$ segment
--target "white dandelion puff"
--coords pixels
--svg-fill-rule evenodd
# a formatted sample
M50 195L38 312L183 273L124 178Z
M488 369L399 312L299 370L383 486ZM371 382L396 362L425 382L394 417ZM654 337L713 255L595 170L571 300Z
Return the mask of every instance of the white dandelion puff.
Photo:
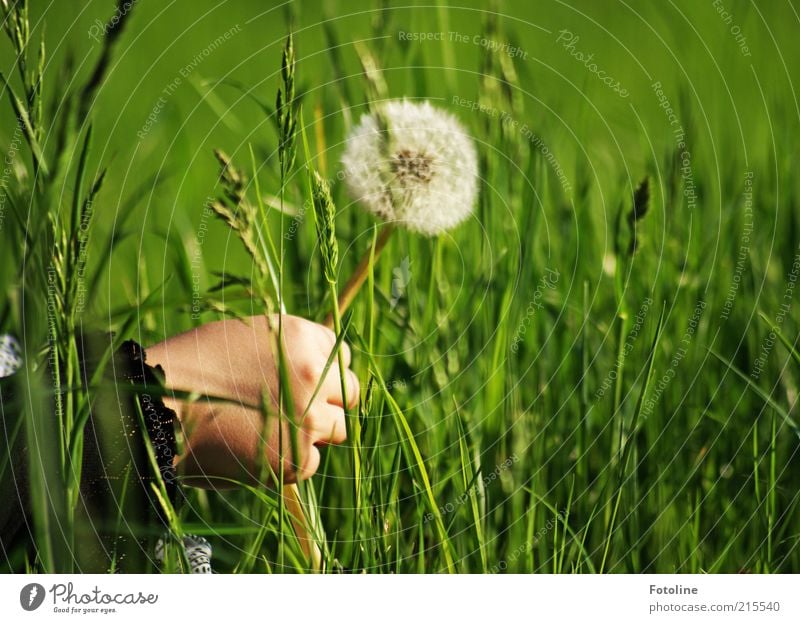
M381 112L388 129L388 135L380 130L381 125L374 114L364 115L348 137L342 161L347 185L351 196L379 218L418 233L434 236L454 227L466 219L472 213L477 193L477 155L473 141L459 121L451 114L435 108L428 101L417 103L401 99L384 103Z

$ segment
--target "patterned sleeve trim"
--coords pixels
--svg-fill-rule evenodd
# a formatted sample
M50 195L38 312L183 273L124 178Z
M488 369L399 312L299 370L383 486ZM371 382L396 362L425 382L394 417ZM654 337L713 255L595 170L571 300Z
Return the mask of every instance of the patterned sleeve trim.
M133 385L146 389L136 392L149 438L153 448L159 471L164 481L171 502L176 503L177 483L177 475L174 463L177 452L175 429L176 413L165 406L160 394L163 384L164 373L160 366L153 367L146 364L146 352L136 341L128 340L121 345L115 355L116 375L118 379L125 380ZM154 395L147 392L146 387L154 387L159 391Z
M11 376L22 366L23 361L20 347L18 341L13 336L3 333L0 337L0 378Z

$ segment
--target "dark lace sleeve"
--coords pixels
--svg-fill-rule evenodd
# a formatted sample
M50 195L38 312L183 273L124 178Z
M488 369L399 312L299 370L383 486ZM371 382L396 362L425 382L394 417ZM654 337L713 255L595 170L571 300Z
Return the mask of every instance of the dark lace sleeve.
M81 482L81 494L85 509L84 522L94 528L106 527L109 517L124 517L113 529L99 529L97 539L91 539L87 566L102 567L112 563L122 569L140 570L153 563L152 554L155 543L168 527L165 505L177 506L178 489L174 463L177 451L175 429L177 415L163 404L163 370L146 365L146 352L137 342L130 340L121 345L103 371L105 381L92 396L92 406L84 434L83 468ZM82 358L87 376L93 374L100 354L107 349L111 339L110 335L99 339L93 336L82 344ZM155 466L149 455L147 440L155 458ZM167 496L160 495L162 483Z
M167 491L171 504L176 504L177 478L174 463L177 451L175 430L176 420L176 413L165 406L161 397L164 374L160 366L152 367L146 364L146 352L136 341L128 340L122 344L115 354L113 376L122 395L125 391L120 385L125 382L132 387L141 415L141 420L137 422L139 414L135 408L137 405L129 405L129 414L122 416L130 418L130 427L140 431L139 424L143 421L147 435L154 453L158 469ZM153 475L141 469L142 479L153 481Z
M0 447L0 511L0 564L9 560L14 540L25 524L25 511L27 507L28 491L26 472L27 456L22 440L21 411L15 391L15 374L23 363L18 343L11 335L0 335Z
M152 563L153 545L168 527L165 506L178 504L179 491L174 464L176 453L176 414L162 402L163 374L160 368L147 365L145 350L133 340L123 343L105 365L98 383L93 383L88 393L90 408L84 429L80 491L80 500L76 509L75 555L81 571L142 570ZM21 421L22 408L15 402L16 374L0 380L0 411L4 450L8 449L11 467L0 473L0 493L8 502L0 515L0 554L8 564L15 549L26 548L29 554L35 554L28 491L27 465L30 458ZM111 343L112 335L80 336L79 349L85 388L95 376L103 354ZM155 459L155 466L148 451L148 440Z

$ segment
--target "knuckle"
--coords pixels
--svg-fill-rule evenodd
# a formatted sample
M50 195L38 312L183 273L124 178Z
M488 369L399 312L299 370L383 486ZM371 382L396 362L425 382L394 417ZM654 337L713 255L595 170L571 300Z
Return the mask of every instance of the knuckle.
M325 339L329 342L331 346L335 344L336 340L336 336L335 332L331 329L320 324Z
M302 422L302 426L303 430L307 431L316 430L321 423L319 415L316 410L312 409L304 416Z
M310 383L316 382L320 378L322 371L322 367L316 360L308 359L301 364L299 368L300 377L301 377L303 381Z

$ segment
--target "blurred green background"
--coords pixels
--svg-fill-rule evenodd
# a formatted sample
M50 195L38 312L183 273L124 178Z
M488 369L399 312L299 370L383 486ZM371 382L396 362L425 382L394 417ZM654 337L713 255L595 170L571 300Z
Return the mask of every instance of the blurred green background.
M188 4L176 2L141 2L137 7L94 106L95 145L93 161L111 166L114 191L106 188L99 228L111 226L123 201L143 181L157 175L158 188L146 188L136 208L137 237L114 255L120 267L127 267L146 245L150 283L157 283L171 270L169 244L154 233L171 231L192 245L205 198L213 192L218 167L211 150L218 147L246 163L248 142L268 154L274 150L275 130L249 96L222 81L239 85L271 106L278 80L280 50L291 20L295 25L300 83L308 123L317 104L329 121L327 162L335 172L342 139L341 118L357 119L363 111L363 76L352 42L362 41L378 50L391 96L437 98L461 118L471 120L476 114L451 104L453 96L477 101L484 56L494 54L471 40L485 33L486 11L497 11L509 43L525 53L514 61L525 106L525 123L550 146L574 187L583 163L590 163L588 184L598 201L586 207L594 224L612 220L615 207L611 198L623 180L634 185L652 161L670 144L670 129L650 84L661 81L675 109L682 105L682 123L693 130L691 150L694 161L718 173L696 180L709 200L703 206L705 228L711 237L724 223L731 197L721 197L724 170L765 162L758 185L763 200L775 200L780 176L796 141L798 103L793 85L797 75L797 12L790 2L725 2L753 53L747 58L711 2L643 3L631 7L612 1L507 3L488 8L485 2L463 2L458 8L390 2L384 34L375 33L375 21L385 18L380 6L369 2L330 2L264 3L251 1L199 2ZM89 34L113 14L114 2L33 2L31 8L34 24L46 23L50 96L80 83L58 81L59 69L71 53L79 77L85 77L101 46ZM555 40L564 28L580 38L576 46L631 93L627 98L618 97ZM240 265L245 258L229 245L223 225L215 223L202 249L206 266ZM766 240L788 230L776 227L790 212L792 190L787 188L780 206L774 206L775 222L757 227ZM470 41L401 41L401 32L458 32ZM127 270L120 271L112 286L113 296L130 297L136 286ZM3 72L11 75L10 46L2 41ZM7 105L2 111L7 144L14 123ZM354 95L353 110L341 111L341 93ZM341 62L341 76L332 68L330 42ZM555 239L537 241L547 256ZM228 32L231 38L214 47L214 40ZM338 40L326 38L324 23ZM148 116L155 110L157 119L148 127ZM97 303L101 309L109 303L106 296Z

